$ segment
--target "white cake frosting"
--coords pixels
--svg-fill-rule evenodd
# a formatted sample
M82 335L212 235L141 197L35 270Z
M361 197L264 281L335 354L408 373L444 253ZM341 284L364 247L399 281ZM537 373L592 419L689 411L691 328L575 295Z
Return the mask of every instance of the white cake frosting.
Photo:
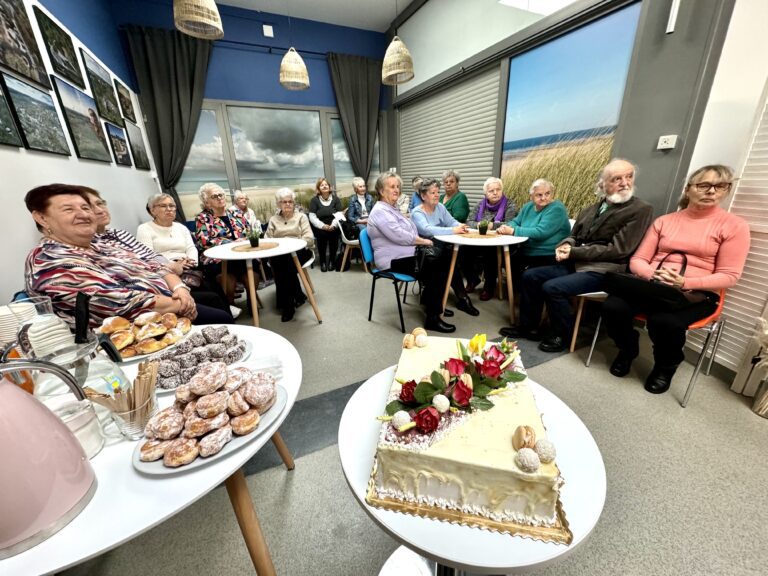
M448 413L442 417L437 430L428 434L413 432L407 435L397 434L390 422L383 422L377 448L374 487L377 496L485 517L498 522L509 522L537 526L552 526L556 520L556 506L562 481L555 461L543 464L533 473L523 472L515 462L516 451L512 445L512 435L519 425L532 426L538 439L546 438L546 433L531 390L524 382L509 385L502 393L488 397L495 406L485 411ZM403 350L396 375L398 381L419 380L439 367L440 363L458 355L455 339L430 337L427 347ZM401 386L395 381L388 402L398 397ZM516 362L516 371L523 372L519 358Z

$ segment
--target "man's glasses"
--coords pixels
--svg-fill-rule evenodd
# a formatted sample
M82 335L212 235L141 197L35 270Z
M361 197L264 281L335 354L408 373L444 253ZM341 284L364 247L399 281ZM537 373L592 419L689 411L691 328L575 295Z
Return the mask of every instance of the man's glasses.
M715 183L705 182L701 182L691 185L696 188L697 191L704 193L708 191L713 188L717 192L724 192L729 190L732 184L727 182Z

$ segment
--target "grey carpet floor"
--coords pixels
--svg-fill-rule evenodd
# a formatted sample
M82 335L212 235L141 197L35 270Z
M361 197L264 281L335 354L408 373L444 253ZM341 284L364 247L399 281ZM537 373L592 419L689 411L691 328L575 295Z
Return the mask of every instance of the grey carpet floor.
M562 398L586 424L601 450L607 471L608 489L603 515L589 539L564 559L530 574L555 575L765 575L768 562L765 529L768 524L768 470L765 459L768 442L768 421L751 414L749 400L731 393L727 383L710 376L701 378L687 409L678 406L692 367L684 363L669 393L657 397L644 392L641 381L652 365L646 337L640 355L628 377L616 380L606 370L614 352L608 341L600 341L591 368L584 368L585 348L573 354L549 355L537 351L534 343L521 341L522 356L530 377ZM373 321L367 322L370 279L354 268L345 274L311 272L324 322L319 325L306 305L291 323L280 324L270 289L262 291L262 326L286 336L302 355L304 376L300 398L280 431L296 457L295 471L284 470L270 443L249 462L247 479L278 574L296 576L322 574L375 575L397 545L360 508L343 479L336 443L336 428L345 403L361 381L398 360L401 337L392 287L379 283ZM254 574L224 489L219 488L167 522L112 551L65 572L68 576L99 575ZM475 333L498 334L498 327L508 323L506 302L475 302L482 314L474 318L456 312L457 336L470 337ZM423 315L411 296L404 310L408 330L422 323Z

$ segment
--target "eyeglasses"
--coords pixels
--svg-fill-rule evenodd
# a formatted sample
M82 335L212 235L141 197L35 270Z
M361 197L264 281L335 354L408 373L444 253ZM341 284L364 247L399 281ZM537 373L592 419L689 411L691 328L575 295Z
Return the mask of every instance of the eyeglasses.
M221 199L225 198L225 194L221 193L214 193L209 196L209 198L219 200L217 199Z
M292 200L283 200L278 203L280 204L289 205L293 205L295 202Z
M692 184L692 186L696 188L697 191L704 193L708 191L713 188L717 192L724 192L729 190L732 184L728 182L713 183L707 182L699 182L701 183Z
M167 210L176 210L176 205L174 204L161 204L154 207L159 208Z

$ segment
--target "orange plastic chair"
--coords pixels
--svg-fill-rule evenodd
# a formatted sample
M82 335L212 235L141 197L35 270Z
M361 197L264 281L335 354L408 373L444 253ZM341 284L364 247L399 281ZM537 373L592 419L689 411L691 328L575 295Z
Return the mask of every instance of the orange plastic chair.
M705 374L709 375L713 361L716 355L726 319L721 316L725 301L725 290L720 290L720 299L717 308L712 314L689 325L687 330L707 329L706 337L684 396L681 405L685 409L691 395L704 362L707 357L707 351L714 335L714 341ZM602 316L598 321L585 366L589 367L601 326ZM645 322L648 318L643 314L635 315L635 320Z

